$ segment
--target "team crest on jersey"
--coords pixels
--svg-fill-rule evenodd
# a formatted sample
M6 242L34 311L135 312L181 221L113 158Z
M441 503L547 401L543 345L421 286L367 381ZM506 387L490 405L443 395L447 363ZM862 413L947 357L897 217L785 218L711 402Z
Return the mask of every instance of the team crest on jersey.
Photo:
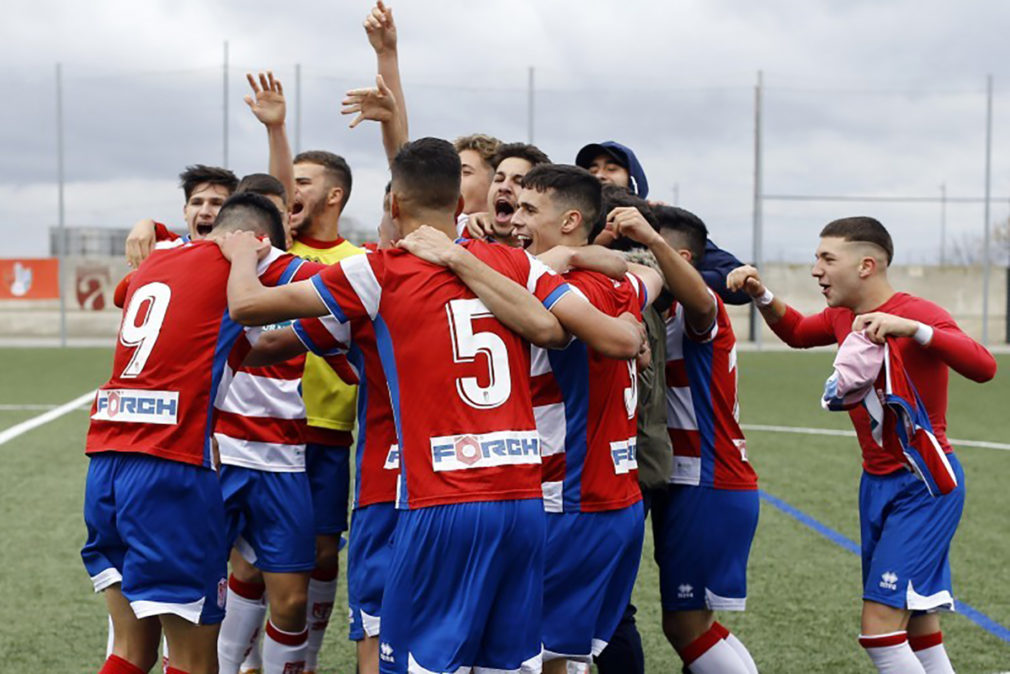
M893 572L887 571L882 574L879 586L882 588L890 590L897 590L898 575Z
M539 436L536 431L500 431L490 433L435 437L430 439L433 467L436 472L517 464L535 464L541 462L540 455Z
M399 448L398 444L391 444L383 467L387 470L399 470Z
M393 653L393 649L391 645L385 642L380 642L380 651L379 656L382 661L390 663L394 663L395 659Z
M629 440L610 442L611 456L614 464L615 474L622 475L638 469L636 450L636 438L629 438Z
M100 389L96 397L95 413L90 417L97 420L174 425L178 420L179 392L163 391L120 389Z
M227 595L227 580L223 578L219 580L217 587L217 604L218 608L224 609L226 605Z

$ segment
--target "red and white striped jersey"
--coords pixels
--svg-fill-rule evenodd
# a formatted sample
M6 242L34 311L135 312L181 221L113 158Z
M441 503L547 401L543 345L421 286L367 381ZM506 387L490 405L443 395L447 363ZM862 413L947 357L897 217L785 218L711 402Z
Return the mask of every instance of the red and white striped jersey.
M625 361L608 358L589 348L575 338L565 349L547 350L533 346L532 367L533 403L543 458L543 490L545 509L550 512L595 512L622 509L642 500L637 478L636 440L637 430L637 374L634 360ZM630 273L625 280L616 281L598 272L575 270L564 275L565 280L600 311L613 317L629 311L639 318L647 301L645 285Z
M348 360L358 373L357 420L354 509L378 503L396 502L397 482L400 473L398 438L386 378L379 352L374 324L367 318L354 318L343 324L336 322L331 316L323 319L303 319L295 323L295 332L310 351L318 355L326 355L346 350Z
M153 253L130 278L114 359L112 378L98 390L93 406L86 446L86 453L113 451L141 453L200 466L212 467L210 436L214 421L213 403L219 390L227 359L239 364L247 349L233 349L243 329L228 317L226 285L230 267L213 241L186 242L177 240L159 243ZM278 250L272 250L258 266L259 279L268 286L278 283L290 267L298 267L302 261Z
M670 483L742 490L756 489L757 476L747 458L745 439L738 422L737 369L736 343L730 320L722 300L709 289L710 294L717 303L717 318L711 329L704 334L696 334L685 322L683 306L675 303L666 322L667 330L667 425L673 448L674 463Z
M378 350L383 364L400 441L401 482L397 506L410 509L451 503L541 498L540 447L530 399L530 360L528 343L502 325L451 271L428 263L402 250L382 250L369 255L349 257L311 279L331 313L342 321L367 318L373 324ZM462 244L485 263L532 291L548 308L569 290L561 278L523 251L481 241L467 241Z

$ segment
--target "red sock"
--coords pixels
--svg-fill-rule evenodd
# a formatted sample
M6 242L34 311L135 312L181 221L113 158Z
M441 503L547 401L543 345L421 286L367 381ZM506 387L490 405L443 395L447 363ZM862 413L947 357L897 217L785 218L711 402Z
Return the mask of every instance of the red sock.
M943 643L942 632L938 631L931 634L915 636L908 636L908 641L910 646L913 651L921 651Z
M318 567L312 571L310 578L324 582L329 582L335 580L338 574L338 569L326 569Z
M713 626L694 641L689 644L678 651L685 665L689 666L702 655L708 651L723 638L720 631Z
M97 674L145 674L142 669L125 659L115 655L111 654L105 662L103 666Z
M265 584L261 582L247 582L240 580L231 574L228 579L228 587L235 593L244 598L251 600L258 600L262 598L265 592Z

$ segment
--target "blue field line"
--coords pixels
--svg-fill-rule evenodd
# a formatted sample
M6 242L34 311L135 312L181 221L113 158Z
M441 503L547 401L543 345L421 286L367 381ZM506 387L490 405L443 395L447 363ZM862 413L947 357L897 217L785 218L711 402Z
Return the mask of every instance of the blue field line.
M758 490L761 499L810 528L844 549L855 554L860 554L860 547L857 543L786 502L762 490ZM983 629L1005 642L1010 643L1010 629L978 610L969 605L959 601L955 601L956 612L960 613Z

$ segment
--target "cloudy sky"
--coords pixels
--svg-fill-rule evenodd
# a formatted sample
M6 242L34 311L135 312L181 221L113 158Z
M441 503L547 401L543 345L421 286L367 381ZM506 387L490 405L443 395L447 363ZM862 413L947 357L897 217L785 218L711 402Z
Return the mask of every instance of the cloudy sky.
M412 137L486 131L506 140L527 140L527 68L535 67L534 140L556 161L570 161L585 142L616 139L634 148L648 173L652 197L677 202L704 217L716 241L746 259L751 257L754 86L758 69L764 71L764 193L939 197L942 184L950 197L981 197L984 188L985 74L994 74L993 183L993 222L1010 216L1010 151L1003 151L1010 128L1009 3L980 0L808 1L697 0L665 2L574 0L401 1L394 6ZM0 62L4 63L6 104L0 106L0 228L4 255L48 255L47 229L57 221L54 63L63 62L67 225L124 227L145 216L181 226L182 196L174 178L185 164L223 162L223 41L229 41L229 166L239 174L266 169L265 133L243 104L246 70L273 68L289 93L289 134L300 111L300 149L326 148L347 156L356 176L344 226L371 230L378 217L385 172L377 127L348 128L338 109L344 90L373 82L375 61L360 24L371 6L364 0L306 0L293 6L264 1L94 0L83 3L13 0L0 27ZM809 260L820 225L842 215L867 214L879 216L895 234L899 262L934 262L940 247L940 204L765 202L766 258ZM979 237L984 220L980 204L951 204L946 209L948 241ZM294 64L302 64L301 107L295 106Z

